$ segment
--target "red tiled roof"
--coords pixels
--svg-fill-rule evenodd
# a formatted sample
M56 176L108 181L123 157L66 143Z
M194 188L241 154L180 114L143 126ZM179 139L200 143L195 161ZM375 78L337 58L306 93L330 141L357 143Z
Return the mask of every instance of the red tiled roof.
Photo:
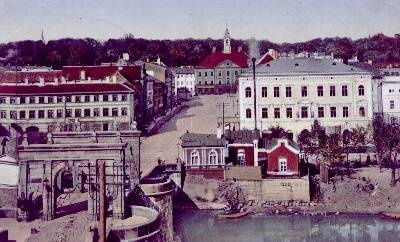
M267 53L265 54L260 58L256 64L257 65L261 65L269 62L275 59L269 54Z
M39 82L39 78L43 78L45 82L54 82L55 77L56 78L60 79L62 75L62 71L56 70L53 70L49 71L17 71L19 72L10 71L0 72L0 83L16 83L23 82L27 79L29 83L32 83Z
M223 62L227 60L231 61L235 64L242 68L247 68L248 66L248 58L247 54L241 51L240 52L236 51L237 52L233 52L230 54L226 54L222 52L217 52L211 53L204 59L199 63L197 67L200 68L214 68Z
M396 68L400 67L400 62L398 61L393 61L391 62L373 62L373 66L376 68L386 68L390 67L392 68Z
M138 80L141 78L141 66L64 66L63 68L62 75L68 80L80 80L80 74L83 69L85 72L85 79L91 78L93 80L103 80L107 77L113 76L118 72L123 76L129 81Z
M117 92L133 92L137 91L141 88L138 84L124 83L76 83L72 84L59 84L57 85L47 84L43 86L35 85L0 85L0 94L7 94L30 95L53 94L66 94L89 93L94 93Z

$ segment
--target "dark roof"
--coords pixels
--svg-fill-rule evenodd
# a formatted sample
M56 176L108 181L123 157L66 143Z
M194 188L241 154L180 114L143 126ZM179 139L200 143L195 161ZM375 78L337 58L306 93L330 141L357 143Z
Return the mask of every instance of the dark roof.
M260 135L258 131L252 130L240 130L236 131L226 131L225 134L225 138L230 142L228 143L241 144L253 144L253 140L258 140L260 139Z
M235 64L242 68L247 68L248 66L248 62L249 56L248 58L247 54L242 51L236 51L229 54L226 54L222 52L212 52L197 65L197 68L214 68L223 62L227 60L231 61Z
M119 73L129 81L137 80L141 80L141 66L111 66L113 65L108 66L104 65L105 66L64 66L62 72L62 76L69 80L80 80L80 74L82 70L85 71L85 79L91 78L93 80L103 80L118 73Z
M0 94L16 94L20 95L53 94L57 94L62 93L66 94L87 93L94 93L115 92L132 92L140 90L140 86L136 84L126 83L93 83L83 82L81 83L68 83L55 85L51 84L47 84L43 86L35 85L2 85L0 89Z
M176 67L178 68L174 68L173 71L177 74L194 74L194 68L192 67Z
M370 64L363 62L355 62L353 63L349 63L349 65L353 66L358 68L369 72L373 74L374 77L378 77L380 76L380 72L379 69L376 68Z
M62 75L62 71L58 70L52 70L48 71L20 71L16 72L14 71L10 71L0 72L0 83L18 83L23 82L28 79L28 83L34 83L39 82L39 78L43 78L45 82L54 82L55 77L56 78L60 79Z
M329 59L300 58L280 58L261 65L256 66L256 72L260 74L273 75L311 75L320 74L324 75L329 74L333 75L338 74L358 74L367 75L371 74L371 73L361 69L354 67ZM249 71L244 74L250 75L253 72Z
M278 138L274 138L270 140L265 139L267 140L264 141L264 148L266 149L270 149L276 145L278 144L278 140L279 140ZM290 146L296 149L296 150L300 150L300 147L293 141L289 139L287 139L288 141L289 146ZM281 137L280 139L282 139Z
M226 140L223 138L219 139L216 134L204 134L188 133L183 134L180 138L182 142L182 147L223 147L225 144Z

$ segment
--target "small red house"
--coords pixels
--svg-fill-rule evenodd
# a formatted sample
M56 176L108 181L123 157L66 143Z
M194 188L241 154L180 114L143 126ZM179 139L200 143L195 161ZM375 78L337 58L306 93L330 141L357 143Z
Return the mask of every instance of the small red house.
M247 130L229 131L229 130L225 132L224 136L227 140L229 142L227 146L229 153L229 160L233 165L244 166L258 166L257 149L260 137L259 132L254 130Z
M264 169L266 169L266 173L267 177L285 177L300 176L299 169L299 156L300 150L296 143L291 140L283 138L278 138L276 139L271 139L266 142L265 148L259 150L259 159L262 159L266 161L266 165Z

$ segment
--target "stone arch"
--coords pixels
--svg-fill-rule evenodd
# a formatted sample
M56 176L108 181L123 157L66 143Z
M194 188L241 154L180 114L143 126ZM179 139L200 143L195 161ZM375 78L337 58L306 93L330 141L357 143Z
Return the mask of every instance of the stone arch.
M27 133L32 132L39 132L39 128L36 126L29 126L25 129Z

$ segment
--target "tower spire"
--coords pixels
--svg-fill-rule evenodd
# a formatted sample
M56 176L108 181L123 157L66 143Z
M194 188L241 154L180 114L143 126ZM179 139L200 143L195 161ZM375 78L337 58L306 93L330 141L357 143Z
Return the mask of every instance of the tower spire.
M225 54L229 54L231 53L231 49L230 40L231 39L228 27L228 23L226 21L226 28L224 36L224 46L223 53Z
M44 32L42 28L41 35L41 41L45 44L46 43L44 37Z

